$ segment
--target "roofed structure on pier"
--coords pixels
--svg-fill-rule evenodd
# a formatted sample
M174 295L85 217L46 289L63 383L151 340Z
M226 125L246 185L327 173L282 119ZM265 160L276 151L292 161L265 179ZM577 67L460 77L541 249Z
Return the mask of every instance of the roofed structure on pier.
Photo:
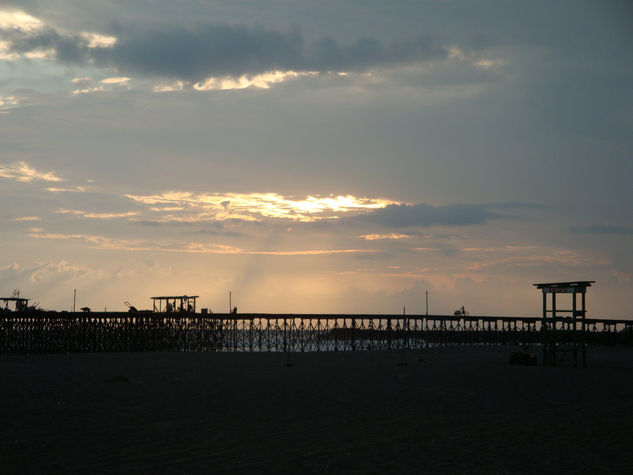
M542 291L544 293L586 293L586 288L591 286L596 281L574 281L570 282L564 282L542 283L538 283L532 284Z
M4 307L0 308L3 310L10 310L9 303L12 302L15 304L15 311L22 311L28 309L28 305L29 299L17 297L0 297L0 301L4 303Z
M150 297L153 301L153 310L156 312L196 312L196 300L200 296L191 296L183 295L181 296L164 296Z

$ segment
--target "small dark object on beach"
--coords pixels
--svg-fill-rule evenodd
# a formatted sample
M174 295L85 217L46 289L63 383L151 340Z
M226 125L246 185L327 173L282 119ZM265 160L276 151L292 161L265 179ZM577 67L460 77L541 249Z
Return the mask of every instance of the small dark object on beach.
M106 379L105 381L108 382L129 382L129 378L125 376L121 375L116 375L118 376L111 377Z
M514 351L510 358L510 365L521 365L536 366L536 358L535 354L524 351Z

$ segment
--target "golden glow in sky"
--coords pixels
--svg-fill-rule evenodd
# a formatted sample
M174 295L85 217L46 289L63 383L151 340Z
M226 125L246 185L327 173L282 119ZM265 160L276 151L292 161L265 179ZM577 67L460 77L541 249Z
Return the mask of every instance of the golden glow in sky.
M43 24L40 20L20 11L12 11L0 10L0 28L5 29L17 29L29 31L36 30L42 27Z
M220 90L243 89L251 87L262 89L269 89L272 84L280 83L290 79L295 79L306 76L317 76L318 72L275 71L274 71L251 76L243 75L237 78L230 77L216 78L209 78L205 81L194 84L193 88L200 91Z
M401 239L412 238L413 236L406 234L402 234L391 233L387 234L368 234L359 236L366 240L379 240L390 239L397 240Z
M161 213L160 220L169 221L194 222L209 220L222 221L232 219L256 221L264 217L297 220L295 221L311 222L316 220L337 218L344 213L368 211L385 207L396 202L380 198L361 198L350 195L328 196L308 196L302 200L273 193L228 193L196 194L189 192L172 191L154 195L124 195L138 203L151 206L152 210Z

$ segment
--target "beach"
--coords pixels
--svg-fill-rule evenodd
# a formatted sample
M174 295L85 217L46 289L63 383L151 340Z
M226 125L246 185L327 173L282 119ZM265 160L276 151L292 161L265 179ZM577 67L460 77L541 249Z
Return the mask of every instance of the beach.
M0 357L1 461L2 473L302 473L507 473L628 472L633 461L630 444L633 439L633 348L588 348L588 368L559 368L508 365L512 347L463 347L432 348L407 352L362 352L284 353L149 353L67 354Z

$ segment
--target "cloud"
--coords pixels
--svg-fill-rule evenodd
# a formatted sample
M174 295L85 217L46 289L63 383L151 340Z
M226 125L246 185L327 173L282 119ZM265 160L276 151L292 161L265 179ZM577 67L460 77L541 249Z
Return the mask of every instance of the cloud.
M130 77L110 77L99 81L103 84L124 84L130 81Z
M633 227L627 226L601 225L589 225L585 226L573 227L570 230L575 233L594 234L606 234L627 236L628 235L633 235Z
M290 79L296 79L302 77L319 75L316 71L299 72L293 71L272 71L267 73L254 75L245 75L235 78L228 76L221 78L212 77L204 81L199 82L193 85L193 89L202 91L215 90L225 90L250 88L269 89L272 84L283 82ZM185 87L181 80L173 85L161 85L154 88L155 92L161 92L177 90L181 90Z
M124 195L137 202L149 206L151 211L161 214L159 221L199 222L206 221L223 221L233 219L248 221L258 221L264 218L280 218L306 222L310 222L325 219L335 219L349 212L362 212L387 206L394 202L386 199L357 197L351 195L327 196L308 196L302 199L288 197L275 193L224 193L195 194L188 192L173 191L155 195Z
M17 97L13 96L0 96L0 113L4 113L4 114L8 113L12 110L17 106L18 106L20 101Z
M331 37L324 37L310 44L306 43L298 29L285 32L263 27L221 23L203 24L189 28L170 26L149 30L136 27L118 27L116 37L86 32L65 32L46 25L33 18L39 24L31 29L18 24L2 27L0 22L0 39L3 43L6 55L24 56L37 54L66 64L81 65L91 64L131 74L180 80L208 89L209 83L224 77L237 78L251 78L266 74L286 74L291 76L308 72L353 71L365 71L369 69L448 58L450 49L438 45L428 36L421 35L407 40L386 42L379 39L366 37L344 44Z
M40 29L44 25L42 21L26 13L15 10L7 10L5 11L0 11L0 29L5 30L15 30L32 31Z
M87 192L89 188L79 185L81 186L71 187L67 187L63 188L57 187L50 187L46 188L46 191L57 193L63 192L80 193Z
M12 221L19 222L41 221L41 218L37 216L23 216L25 217L21 217L13 218Z
M107 92L116 89L129 89L129 82L132 78L124 77L110 77L100 80L99 83L95 85L91 77L79 77L71 80L71 82L75 85L76 89L73 90L73 94L85 94L99 92Z
M383 208L375 210L359 218L388 227L429 226L436 225L459 226L483 224L489 221L503 216L490 211L486 207L475 205L462 205L434 206L423 204L390 204Z
M10 165L0 165L0 177L16 180L22 182L30 182L34 180L42 181L59 182L63 181L63 179L59 177L53 172L40 172L33 168L25 162L17 162Z
M35 282L53 279L65 281L73 279L85 277L94 273L94 271L84 266L70 264L65 261L60 261L58 262L53 262L35 263L29 270L30 274L29 278L31 282Z
M36 283L45 281L62 282L68 281L74 279L100 275L101 271L96 271L85 266L71 264L64 260L60 261L49 261L37 262L27 265L23 265L19 263L13 263L0 267L0 280L10 282L12 286L15 282L26 281L32 283Z

